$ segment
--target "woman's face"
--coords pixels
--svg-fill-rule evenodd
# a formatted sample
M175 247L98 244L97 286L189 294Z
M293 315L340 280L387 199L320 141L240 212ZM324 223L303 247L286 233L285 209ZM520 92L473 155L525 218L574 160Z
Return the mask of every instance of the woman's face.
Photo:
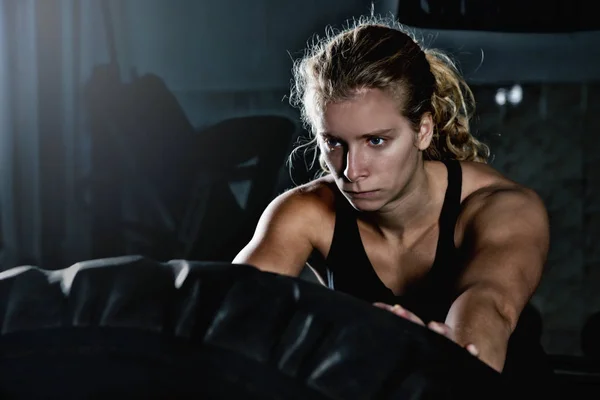
M339 189L356 209L366 211L377 211L402 195L419 165L420 151L426 149L431 139L432 122L429 116L423 119L418 133L414 130L409 120L400 114L398 105L391 96L378 89L366 89L359 92L351 100L329 104L316 123L318 141L322 156L327 166L334 176Z

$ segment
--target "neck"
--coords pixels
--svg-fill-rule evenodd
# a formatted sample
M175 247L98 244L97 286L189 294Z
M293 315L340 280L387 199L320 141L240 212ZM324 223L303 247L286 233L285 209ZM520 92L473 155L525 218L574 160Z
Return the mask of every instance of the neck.
M434 194L436 192L434 187L437 182L431 177L423 162L419 162L417 167L413 176L404 190L393 200L381 209L371 214L369 219L377 225L382 234L386 236L403 237L407 231L427 229L439 219L435 212L438 200Z

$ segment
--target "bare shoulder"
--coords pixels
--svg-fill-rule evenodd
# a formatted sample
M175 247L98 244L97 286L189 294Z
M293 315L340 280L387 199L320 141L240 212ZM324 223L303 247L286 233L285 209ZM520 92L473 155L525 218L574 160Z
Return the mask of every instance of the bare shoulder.
M233 262L253 265L262 270L296 276L300 273L303 267L313 250L322 248L327 232L332 231L333 227L331 215L335 193L328 179L322 178L304 185L288 190L276 197L266 208L261 216L251 240L234 258Z
M278 197L270 207L275 207L277 216L271 220L282 221L276 225L286 224L284 231L289 232L293 231L307 238L310 242L313 250L317 250L322 254L326 254L330 246L335 226L335 203L338 190L334 181L331 176L326 176L289 190Z
M494 194L501 194L509 194L514 194L518 197L528 198L532 201L540 201L538 194L532 189L525 186L505 176L490 165L477 162L463 162L461 164L463 179L462 198L463 202L469 203L474 202L478 199L484 198Z
M518 188L520 185L505 176L490 165L478 162L461 161L461 166L463 178L463 186L462 190L463 194L463 200L470 198L473 194L477 194L483 191L490 190L497 188Z
M331 178L326 176L288 190L280 195L273 201L273 205L282 208L287 212L295 214L300 214L304 219L312 217L317 218L322 218L333 212L335 199L335 184Z
M543 201L534 190L508 178L489 165L475 162L461 162L463 173L463 188L461 210L457 224L457 240L462 243L462 237L467 229L471 228L480 231L484 228L489 231L500 234L504 232L514 234L516 229L525 232L524 226L536 230L542 236L546 236L547 226L547 212Z

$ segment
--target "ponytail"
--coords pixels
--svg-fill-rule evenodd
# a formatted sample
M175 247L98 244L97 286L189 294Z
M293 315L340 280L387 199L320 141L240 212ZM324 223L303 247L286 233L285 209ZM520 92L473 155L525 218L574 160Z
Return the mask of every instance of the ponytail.
M475 102L473 94L469 87L458 71L453 61L446 55L439 51L428 49L424 51L435 81L434 92L431 99L432 116L434 124L434 135L432 143L425 151L426 158L433 160L454 159L465 161L474 161L486 163L490 154L489 147L475 138L470 132L470 120L474 113L475 107Z

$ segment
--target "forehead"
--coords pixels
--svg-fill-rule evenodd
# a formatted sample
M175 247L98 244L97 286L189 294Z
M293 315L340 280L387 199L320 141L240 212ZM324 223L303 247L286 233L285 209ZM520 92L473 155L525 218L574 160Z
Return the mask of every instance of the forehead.
M347 136L362 135L369 132L396 128L408 121L401 115L399 103L388 94L378 89L368 89L357 92L355 96L348 100L328 104L316 125L318 133L328 133L332 135L345 137Z

